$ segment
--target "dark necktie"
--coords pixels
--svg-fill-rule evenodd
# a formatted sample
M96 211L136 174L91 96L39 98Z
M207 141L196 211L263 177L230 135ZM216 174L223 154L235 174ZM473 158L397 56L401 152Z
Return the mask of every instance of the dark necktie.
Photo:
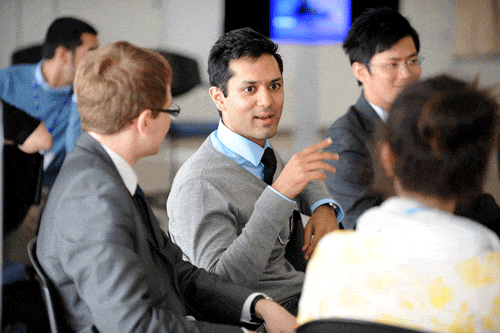
M268 147L269 148L266 148L262 157L261 160L264 166L264 178L263 180L269 185L271 185L273 181L273 177L276 170L277 162L274 152L272 148Z
M141 188L140 188L138 184L134 195L134 199L138 204L141 216L142 216L143 220L147 227L152 237L155 241L156 245L158 245L157 242L154 232L151 219L149 212L148 206L146 201L145 196Z

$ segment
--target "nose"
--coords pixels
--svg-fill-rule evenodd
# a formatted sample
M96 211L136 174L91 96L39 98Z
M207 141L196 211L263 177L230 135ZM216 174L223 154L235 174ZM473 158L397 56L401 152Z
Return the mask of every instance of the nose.
M259 107L265 108L269 107L272 103L273 99L271 92L267 89L261 88L258 94L258 99L257 103Z
M413 75L414 72L406 62L401 62L398 69L399 76L403 78L407 78Z

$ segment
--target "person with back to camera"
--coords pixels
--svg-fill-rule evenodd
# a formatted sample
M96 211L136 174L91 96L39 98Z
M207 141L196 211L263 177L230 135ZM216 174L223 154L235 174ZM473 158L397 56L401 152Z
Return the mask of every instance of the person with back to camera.
M469 84L463 81L442 75L416 83L406 88L396 99L381 132L379 154L387 173L393 180L396 196L388 199L380 207L373 207L360 216L356 231L333 232L322 239L308 266L302 297L300 301L298 321L302 324L319 318L344 318L378 322L433 332L500 332L500 241L495 233L477 222L453 214L457 203L476 193L483 185L486 168L498 135L499 104L489 91L478 89L477 83Z
M326 184L331 195L338 200L345 213L341 226L346 229L355 229L357 218L366 210L381 203L391 189L384 186L384 182L374 184L379 168L375 148L374 134L377 126L386 121L390 107L399 92L407 85L420 79L422 57L419 56L420 44L419 37L406 18L393 9L383 7L364 11L353 23L343 43L343 49L348 56L353 74L363 89L355 105L351 105L347 113L334 122L325 132L324 138L332 138L333 143L324 150L339 154L339 160L333 163L336 173L327 172Z

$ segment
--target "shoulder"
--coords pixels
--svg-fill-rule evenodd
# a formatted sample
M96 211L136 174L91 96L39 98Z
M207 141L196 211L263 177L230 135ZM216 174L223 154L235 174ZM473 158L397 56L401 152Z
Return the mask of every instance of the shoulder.
M26 81L27 80L34 81L34 75L37 64L22 64L20 65L16 65L6 68L0 69L0 76L3 80L8 78Z
M234 172L238 171L241 167L237 163L215 149L212 145L209 138L207 138L197 151L181 166L176 175L174 182L177 185L196 179L199 181L210 181L221 177L225 179L231 178Z

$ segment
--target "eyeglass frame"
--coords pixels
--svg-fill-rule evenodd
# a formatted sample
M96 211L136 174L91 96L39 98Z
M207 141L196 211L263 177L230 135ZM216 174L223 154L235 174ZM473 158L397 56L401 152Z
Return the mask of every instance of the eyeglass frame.
M395 69L399 69L400 63L404 63L407 67L408 69L412 68L411 66L413 65L413 61L417 61L414 63L419 65L420 67L425 59L425 57L419 56L415 59L412 59L401 62L396 62L397 67L392 66L394 63L387 64L383 65L375 65L370 63L366 63L367 68L368 67L372 66L373 67L377 67L382 68L388 70Z
M168 114L171 119L175 119L177 118L179 114L181 109L179 106L179 105L172 103L169 107L168 109L153 109L153 111L162 112L168 113Z

